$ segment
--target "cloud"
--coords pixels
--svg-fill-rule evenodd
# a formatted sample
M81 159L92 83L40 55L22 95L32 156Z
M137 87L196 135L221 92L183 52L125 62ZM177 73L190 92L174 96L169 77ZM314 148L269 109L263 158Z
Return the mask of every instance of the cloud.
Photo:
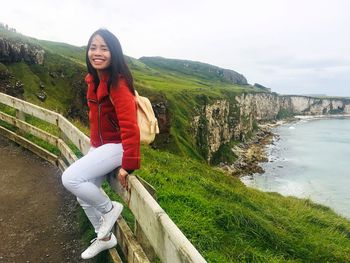
M125 53L136 58L143 56L159 56L200 61L235 70L245 75L250 83L260 83L282 93L291 90L298 95L309 89L324 91L333 95L345 94L349 73L350 47L349 15L350 1L342 0L310 0L306 1L296 0L195 0L191 1L181 0L176 1L162 0L137 1L105 0L96 1L92 0L62 0L58 2L51 0L36 0L30 1L17 0L5 2L0 10L0 21L8 24L24 34L38 38L78 45L85 45L91 33L100 27L106 27L116 34L121 42Z

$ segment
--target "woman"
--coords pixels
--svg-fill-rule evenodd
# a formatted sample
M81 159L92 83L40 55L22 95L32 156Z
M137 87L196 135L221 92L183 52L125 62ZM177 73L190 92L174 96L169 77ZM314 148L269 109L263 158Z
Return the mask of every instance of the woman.
M89 247L81 255L83 259L92 258L100 252L113 247L118 243L111 230L123 208L121 204L110 200L101 187L106 175L110 172L119 167L118 178L123 187L127 188L127 175L140 167L140 135L137 123L137 107L134 95L133 78L126 64L119 41L112 33L105 29L100 29L93 33L88 42L86 57L88 73L85 79L88 86L87 97L89 109L90 135L91 149L86 155L71 165L62 175L62 181L65 188L74 194L93 226L98 237L93 239Z

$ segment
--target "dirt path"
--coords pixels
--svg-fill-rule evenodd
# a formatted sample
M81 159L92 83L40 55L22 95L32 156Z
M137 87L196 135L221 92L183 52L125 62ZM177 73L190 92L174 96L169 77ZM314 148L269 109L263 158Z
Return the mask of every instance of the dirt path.
M1 137L0 138L0 232L1 236L0 245L0 262L13 263L27 263L48 262L52 263L85 262L92 262L80 260L80 254L83 249L81 243L75 216L77 204L72 195L68 194L62 187L60 179L60 170L26 150Z

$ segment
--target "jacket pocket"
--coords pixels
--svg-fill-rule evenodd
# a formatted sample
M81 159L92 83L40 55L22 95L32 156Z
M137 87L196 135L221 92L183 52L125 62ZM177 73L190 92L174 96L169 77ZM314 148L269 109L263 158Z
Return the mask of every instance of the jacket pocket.
M116 131L118 131L119 133L120 129L120 128L116 120L115 120L109 116L108 116L107 120L108 118L108 120L112 126L112 127L116 129Z
M87 102L88 106L90 109L93 104L96 105L98 104L98 101L93 99L89 99L88 97Z

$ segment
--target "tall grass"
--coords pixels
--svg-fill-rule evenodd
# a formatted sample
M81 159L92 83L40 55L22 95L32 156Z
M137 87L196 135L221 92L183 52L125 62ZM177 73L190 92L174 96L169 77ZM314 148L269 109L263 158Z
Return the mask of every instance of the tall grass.
M175 155L143 147L142 164L142 169L136 172L156 188L158 201L179 227L209 262L350 262L350 222L334 213L331 209L321 205L315 204L309 200L302 200L290 197L284 197L275 193L266 193L248 188L241 183L239 179L228 176L222 172L199 161L184 159Z

